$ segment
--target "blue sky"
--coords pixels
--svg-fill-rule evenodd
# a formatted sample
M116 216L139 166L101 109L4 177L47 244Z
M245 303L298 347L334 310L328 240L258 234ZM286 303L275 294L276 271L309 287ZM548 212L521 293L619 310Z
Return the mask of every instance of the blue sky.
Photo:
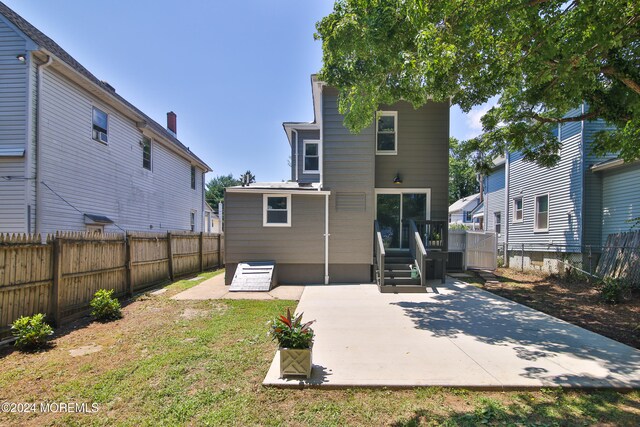
M237 176L250 168L259 181L278 181L289 178L288 164L289 148L282 126L282 121L307 121L313 119L310 83L310 75L321 68L321 43L313 39L315 23L332 10L333 2L328 0L252 0L229 2L199 0L163 1L142 0L102 2L91 0L2 0L10 7L54 40L99 78L107 81L124 97L161 124L166 125L166 112L174 110L178 117L178 138L213 168L207 179L220 174L232 173ZM479 119L486 108L479 108L466 115L455 106L451 112L451 135L463 139L477 135L481 130Z

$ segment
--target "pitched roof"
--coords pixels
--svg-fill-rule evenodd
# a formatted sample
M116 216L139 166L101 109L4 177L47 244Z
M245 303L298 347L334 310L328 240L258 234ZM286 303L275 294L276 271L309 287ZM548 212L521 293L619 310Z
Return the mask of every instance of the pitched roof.
M451 213L462 210L463 209L468 205L475 201L479 200L480 193L477 193L472 195L464 197L458 200L451 205L449 207L448 212Z
M117 93L109 84L99 79L77 61L68 53L54 41L39 30L3 3L0 0L0 13L41 48L45 49L77 72L91 81L100 87L107 93L116 98L127 107L144 118L150 128L157 133L161 135L179 148L189 156L211 169L208 165L192 152L164 127L152 119Z

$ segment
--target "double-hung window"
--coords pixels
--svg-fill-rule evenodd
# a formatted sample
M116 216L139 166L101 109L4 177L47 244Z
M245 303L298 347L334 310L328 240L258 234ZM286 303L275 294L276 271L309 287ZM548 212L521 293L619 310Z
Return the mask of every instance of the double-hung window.
M522 222L523 220L523 201L522 197L518 197L513 200L513 222Z
M108 143L108 114L105 112L93 106L92 113L92 138L97 141L104 143Z
M501 233L501 212L494 212L494 228L496 233L499 234Z
M393 155L397 154L397 111L379 111L376 115L376 154L383 155Z
M142 167L148 170L151 170L151 139L147 137L143 137L142 140Z
M319 173L319 163L320 159L319 152L319 142L314 140L304 141L304 154L303 173Z
M272 194L265 194L263 197L263 226L283 227L287 227L291 226L291 194L280 195Z
M548 231L549 227L549 195L542 195L540 196L536 196L535 201L535 218L534 231L543 232Z
M195 166L191 166L191 189L196 189L196 170Z

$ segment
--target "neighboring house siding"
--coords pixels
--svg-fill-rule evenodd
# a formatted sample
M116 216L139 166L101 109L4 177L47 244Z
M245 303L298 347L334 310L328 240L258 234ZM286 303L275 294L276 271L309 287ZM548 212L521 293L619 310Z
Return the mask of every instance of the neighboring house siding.
M122 229L159 231L170 230L190 230L190 210L196 211L196 231L200 231L202 224L202 170L196 168L196 190L191 189L190 162L178 156L154 140L152 144L152 172L142 168L141 133L134 123L91 97L48 67L43 74L41 108L41 159L41 180L81 212L105 215L115 221ZM40 184L42 207L39 213L41 232L52 232L58 230L85 230L84 216L67 204L46 187ZM96 106L109 114L108 133L109 145L92 140L92 106ZM121 231L114 225L106 226L106 231Z
M636 163L619 169L602 172L603 195L602 200L603 209L602 226L602 245L606 244L607 238L609 234L629 231L635 222L629 220L640 217L640 191L637 190L640 183L640 164Z
M0 148L27 149L28 115L28 65L17 60L16 55L26 53L27 43L24 39L0 18ZM0 157L0 177L12 177L11 179L0 178L0 232L27 231L26 207L27 203L27 187L32 184L28 181L25 158L4 158Z
M580 252L581 241L583 169L581 155L581 133L575 134L562 141L559 164L552 168L543 168L532 162L525 162L519 153L509 154L509 198L508 202L509 216L509 246L516 247L523 243L532 249L554 251L558 248L574 252ZM549 232L534 232L534 205L536 196L549 194ZM513 222L513 198L523 197L523 222ZM551 243L559 246L547 247ZM538 244L535 249L531 244Z
M417 109L407 102L399 102L391 106L380 106L379 111L398 111L397 136L397 155L375 155L375 188L431 188L431 219L448 221L448 168L449 110L449 104L430 102ZM403 181L400 185L392 183L397 173ZM376 142L372 140L374 147Z
M291 227L263 227L263 193L233 193L227 192L225 196L225 261L230 264L246 261L274 261L278 264L324 264L324 196L312 195L292 195L291 204Z
M304 140L320 140L320 130L298 130L298 144L297 157L294 165L292 165L298 169L298 182L303 183L310 183L319 182L320 178L319 173L304 173Z
M324 188L331 191L330 202L330 230L329 260L331 264L372 264L372 259L374 208L374 179L375 161L374 130L372 125L357 134L353 134L343 126L343 117L338 111L336 89L324 87L323 92L323 106ZM337 209L336 200L338 193L359 194L364 203L363 209L359 212Z
M499 212L501 216L501 231L498 237L498 243L503 243L504 241L506 216L504 211L505 209L505 166L500 166L485 178L484 212L485 216L485 231L495 231L495 213Z

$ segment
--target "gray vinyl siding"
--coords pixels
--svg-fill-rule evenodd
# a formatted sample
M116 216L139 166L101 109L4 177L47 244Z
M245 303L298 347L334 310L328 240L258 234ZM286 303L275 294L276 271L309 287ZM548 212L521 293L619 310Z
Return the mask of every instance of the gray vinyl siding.
M320 178L319 173L304 173L304 140L320 140L320 130L298 130L298 138L297 145L298 143L297 157L295 157L295 151L291 154L296 158L292 165L298 172L298 182L303 183L314 183L319 182ZM292 179L295 179L295 171Z
M584 226L583 245L590 245L597 248L606 242L601 240L603 232L603 198L605 197L602 178L602 174L595 174L591 172L590 167L597 163L610 158L615 158L615 155L603 156L596 156L591 151L594 139L596 133L611 128L602 120L584 122L583 148L584 162Z
M6 148L27 149L28 75L28 65L17 60L16 55L21 54L26 54L27 43L25 39L15 31L0 17L0 148ZM30 184L26 178L27 171L24 158L0 158L0 177L13 177L9 180L0 178L0 232L25 232L27 224L26 215L27 189Z
M324 264L324 196L316 195L292 195L291 204L291 227L263 227L263 193L235 193L227 192L225 196L225 262L230 263L237 263L245 261L274 261L278 264Z
M440 103L430 102L418 109L414 109L412 105L406 102L399 102L391 106L380 106L380 111L397 111L397 155L375 155L375 188L431 188L431 219L447 221L448 217L448 170L449 110L449 103ZM403 182L399 185L392 182L398 173ZM373 144L375 149L375 132Z
M562 141L559 164L552 168L543 168L534 163L524 161L520 153L510 153L509 158L509 198L508 204L509 214L509 244L516 247L523 243L527 245L537 244L537 250L549 250L545 245L554 244L565 250L572 252L580 252L581 241L583 170L581 151L582 133L573 133L571 137ZM534 205L536 196L549 194L549 232L534 232ZM523 197L523 222L513 222L513 198ZM553 246L550 251L556 251Z
M39 185L37 190L41 192L40 232L49 232L60 230L85 230L82 212L105 215L115 221L120 228L130 230L190 230L190 211L196 211L196 231L200 231L202 224L202 170L196 167L196 190L191 188L190 171L191 163L154 140L152 144L152 172L142 168L141 133L133 122L97 101L48 67L43 73L41 107L41 159L41 180L79 211L70 206L45 186ZM109 145L92 140L92 106L96 106L109 114L108 129ZM105 231L121 231L114 225L109 225Z
M501 217L501 232L498 236L498 243L503 243L504 239L506 218L505 211L505 166L500 166L487 176L485 180L484 210L485 216L485 229L488 231L495 231L495 213L500 211Z
M602 245L606 244L606 241L609 234L629 231L635 222L629 220L640 217L640 191L637 190L640 183L640 164L636 163L629 166L614 170L602 172L602 183L603 187L602 206L603 210L602 221Z
M330 264L371 264L373 256L372 249L373 242L375 147L374 140L375 136L373 126L369 126L357 134L352 134L343 124L343 117L338 110L336 89L325 87L323 91L322 113L323 117L324 175L323 179L325 188L331 191L330 202ZM364 196L365 204L363 211L355 212L336 209L336 193L358 193Z

